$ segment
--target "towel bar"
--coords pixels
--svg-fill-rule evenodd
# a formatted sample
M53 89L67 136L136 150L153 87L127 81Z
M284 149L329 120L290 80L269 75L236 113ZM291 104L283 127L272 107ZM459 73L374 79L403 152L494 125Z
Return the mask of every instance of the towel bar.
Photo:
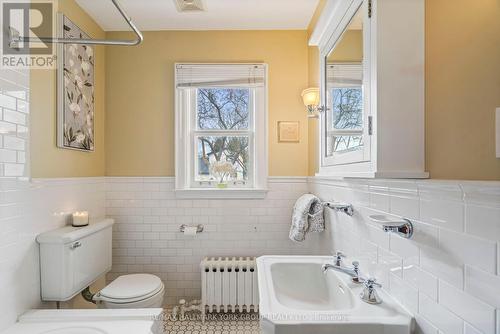
M343 203L328 202L324 202L321 204L325 207L331 208L332 209L336 211L342 212L348 215L349 216L353 216L354 212L354 209L352 205L351 204Z

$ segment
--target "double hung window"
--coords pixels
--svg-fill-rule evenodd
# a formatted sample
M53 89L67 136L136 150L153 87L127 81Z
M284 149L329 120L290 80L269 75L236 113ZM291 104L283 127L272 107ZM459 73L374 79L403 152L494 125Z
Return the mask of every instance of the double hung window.
M266 136L266 66L262 64L176 64L176 188L181 193L195 193L184 190L200 190L205 194L214 194L222 191L227 194L234 190L239 190L233 193L250 194L241 190L264 190L267 176Z

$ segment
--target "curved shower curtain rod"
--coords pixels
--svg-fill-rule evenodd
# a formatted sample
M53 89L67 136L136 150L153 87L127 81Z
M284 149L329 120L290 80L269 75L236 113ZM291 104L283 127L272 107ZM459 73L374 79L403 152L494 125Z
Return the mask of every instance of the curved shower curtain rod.
M11 27L9 27L10 35L10 48L18 48L19 42L38 42L51 43L74 44L108 45L121 46L135 46L141 44L144 39L142 34L124 10L116 0L111 0L117 9L133 31L136 35L136 39L132 40L118 40L96 39L73 39L63 38L43 37L39 38L37 37L24 37L20 36L18 31Z

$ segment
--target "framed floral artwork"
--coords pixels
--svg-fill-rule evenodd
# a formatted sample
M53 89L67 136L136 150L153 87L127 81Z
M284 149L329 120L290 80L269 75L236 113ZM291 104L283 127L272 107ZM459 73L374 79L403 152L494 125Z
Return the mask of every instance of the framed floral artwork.
M57 140L58 147L63 148L90 152L94 151L94 49L91 45L73 44L59 44L57 56L57 94L58 98L57 117L58 121ZM66 38L89 38L89 36L63 14L58 13L58 36Z

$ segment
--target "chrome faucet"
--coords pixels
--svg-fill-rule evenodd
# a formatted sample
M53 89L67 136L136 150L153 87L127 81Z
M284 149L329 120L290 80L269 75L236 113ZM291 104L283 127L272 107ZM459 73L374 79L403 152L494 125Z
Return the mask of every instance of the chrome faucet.
M324 264L322 267L323 274L330 270L337 271L351 276L353 282L359 284L364 283L364 288L359 297L365 302L371 304L378 304L382 303L382 300L377 293L376 288L380 288L383 286L381 284L377 283L375 278L370 278L366 279L360 276L359 263L358 261L352 261L353 267L351 268L340 265L334 264Z
M351 276L353 282L356 283L363 283L363 279L360 276L359 263L358 261L354 261L352 262L353 266L352 268L346 267L341 265L341 262L335 262L337 263L333 265L331 264L324 264L322 267L323 272L325 273L329 270L333 270L344 273L350 276Z

